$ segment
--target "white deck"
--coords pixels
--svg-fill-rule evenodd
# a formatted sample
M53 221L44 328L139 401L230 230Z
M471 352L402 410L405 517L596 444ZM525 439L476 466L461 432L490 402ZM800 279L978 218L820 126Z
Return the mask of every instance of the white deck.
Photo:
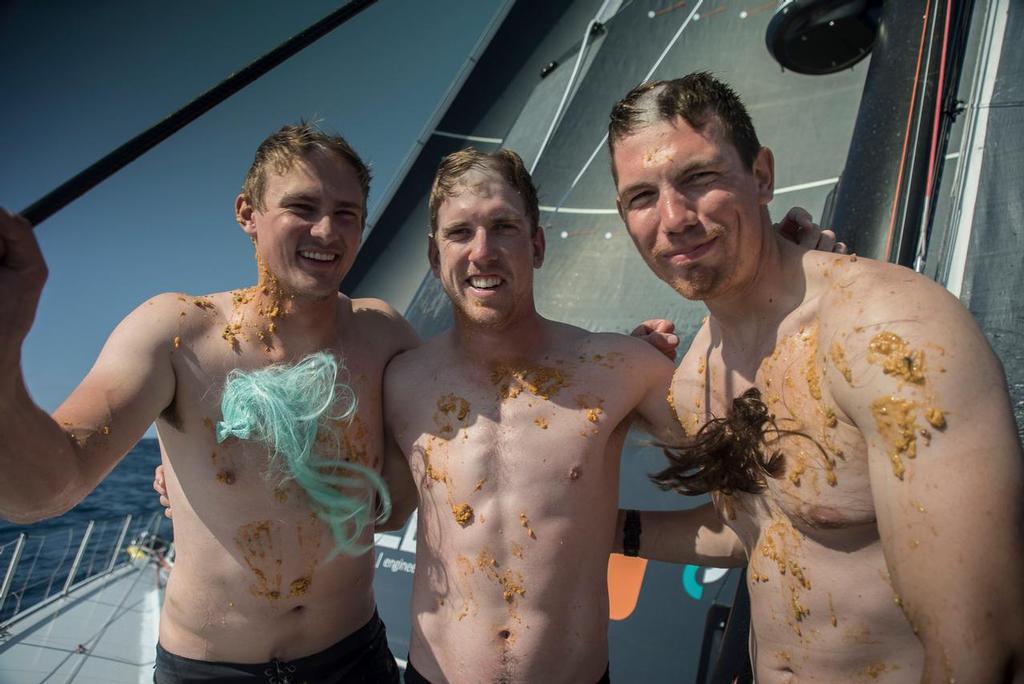
M28 611L7 627L7 632L0 635L0 684L24 684L70 682L85 684L110 684L152 682L162 592L158 566L153 560L141 559L132 564L96 578L71 591L67 597L60 598L33 611Z

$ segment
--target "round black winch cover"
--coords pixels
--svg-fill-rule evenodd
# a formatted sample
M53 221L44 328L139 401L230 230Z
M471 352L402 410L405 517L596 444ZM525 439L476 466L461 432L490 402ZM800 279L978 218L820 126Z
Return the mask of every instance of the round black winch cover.
M882 0L781 0L767 30L766 41L768 49L775 59L785 68L798 73L817 75L833 73L850 67L868 55L875 42L880 22Z

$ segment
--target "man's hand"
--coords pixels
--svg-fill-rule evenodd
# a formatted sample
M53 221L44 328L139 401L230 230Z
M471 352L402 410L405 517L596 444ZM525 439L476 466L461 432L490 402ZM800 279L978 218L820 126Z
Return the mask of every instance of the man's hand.
M154 474L153 488L159 495L159 503L165 508L164 515L168 518L172 518L172 511L167 493L166 485L164 477L164 472L162 464L156 467Z
M847 247L845 243L836 241L836 236L833 230L824 230L814 222L811 214L801 207L795 207L790 209L782 220L774 226L781 235L805 248L842 254L847 254Z
M646 341L671 360L675 359L676 351L679 344L679 338L674 332L674 324L670 321L663 319L651 319L643 322L630 333L633 337Z
M0 353L15 358L20 354L21 345L30 330L48 272L41 250L28 221L19 216L11 214L0 208L0 341Z

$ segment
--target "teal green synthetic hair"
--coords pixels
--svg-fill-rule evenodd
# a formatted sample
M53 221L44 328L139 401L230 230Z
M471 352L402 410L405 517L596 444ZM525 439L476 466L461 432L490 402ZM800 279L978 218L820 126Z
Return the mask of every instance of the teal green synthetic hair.
M217 439L219 443L231 437L259 442L265 445L270 456L269 476L282 476L282 482L294 481L308 494L319 517L331 527L337 554L358 555L367 552L373 545L359 542L367 528L390 515L391 503L387 488L378 472L360 463L347 461L342 453L342 442L333 428L339 421L353 418L357 407L357 398L351 387L338 381L339 361L329 352L317 352L294 364L277 364L252 371L233 370L228 374L221 401L222 419L217 426ZM378 517L373 506L380 501Z

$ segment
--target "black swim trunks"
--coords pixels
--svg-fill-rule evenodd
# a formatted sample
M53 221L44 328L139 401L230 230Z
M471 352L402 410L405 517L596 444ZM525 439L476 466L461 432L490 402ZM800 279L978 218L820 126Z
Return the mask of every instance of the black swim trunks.
M169 653L158 644L154 676L155 684L194 684L215 682L225 684L261 682L267 684L400 684L399 670L387 643L385 625L376 613L367 624L337 643L318 653L289 661L274 660L263 664L212 662L190 659Z
M432 684L425 678L417 671L415 669L410 660L407 664L405 672L404 679L404 684ZM609 668L607 666L603 677L595 684L610 684Z

